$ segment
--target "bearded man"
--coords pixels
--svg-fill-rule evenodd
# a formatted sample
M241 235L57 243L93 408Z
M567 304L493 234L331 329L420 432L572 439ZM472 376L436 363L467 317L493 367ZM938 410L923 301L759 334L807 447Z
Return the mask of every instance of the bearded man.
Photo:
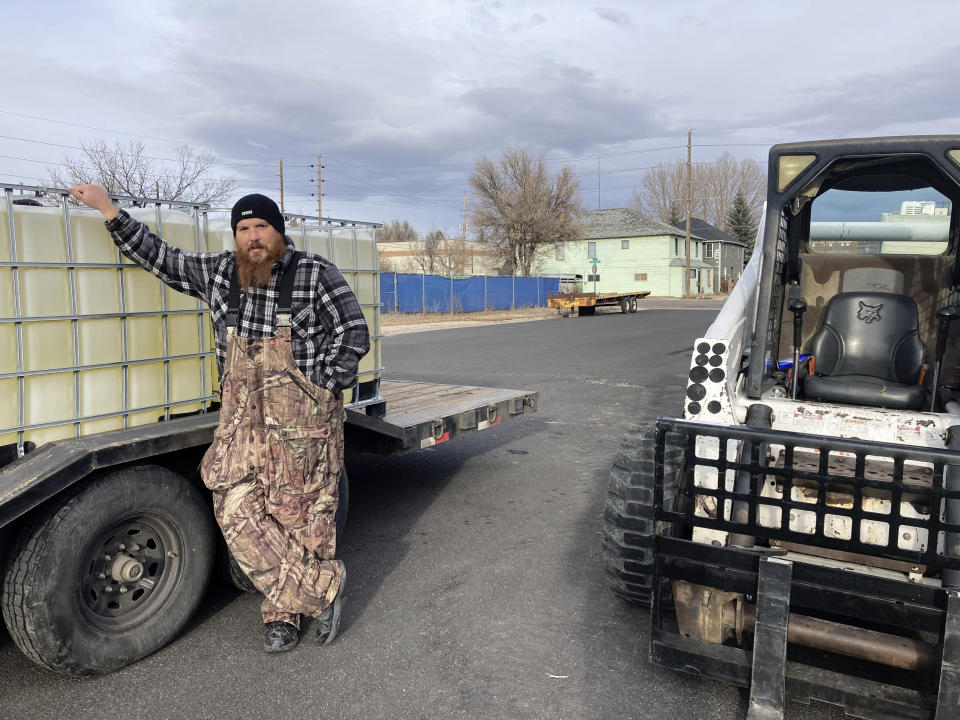
M114 204L102 187L87 184L70 188L71 196L102 213L119 251L173 288L207 302L213 323L221 389L220 422L200 467L204 483L212 491L214 512L227 544L238 563L264 597L261 608L267 652L287 651L298 645L301 615L316 617L316 641L325 645L332 642L338 631L346 574L343 562L335 558L338 484L343 461L343 390L355 384L359 360L369 350L369 333L359 304L335 265L319 255L297 251L285 232L284 218L274 201L260 194L243 196L231 210L236 252L193 253L174 248Z

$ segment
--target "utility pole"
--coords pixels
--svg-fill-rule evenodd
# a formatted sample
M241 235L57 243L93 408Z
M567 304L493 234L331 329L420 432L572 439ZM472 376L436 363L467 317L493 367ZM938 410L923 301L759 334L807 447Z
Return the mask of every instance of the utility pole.
M463 217L461 229L462 240L465 244L466 240L466 192L464 192L463 199Z
M284 211L284 185L283 166L283 162L280 158L279 165L280 191L280 209L282 214Z
M686 177L686 221L685 254L686 258L684 282L683 286L684 290L684 297L690 297L691 249L691 178L692 142L692 130L688 130L687 156Z
M322 156L318 153L317 160L317 168L318 176L317 187L318 209L318 216L322 225L322 181L322 171L323 167L322 162Z

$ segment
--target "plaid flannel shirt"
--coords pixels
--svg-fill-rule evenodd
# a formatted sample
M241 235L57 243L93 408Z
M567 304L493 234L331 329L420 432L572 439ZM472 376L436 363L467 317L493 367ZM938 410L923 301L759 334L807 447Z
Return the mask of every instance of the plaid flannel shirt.
M303 253L297 266L292 300L291 335L292 352L299 369L316 384L336 393L353 385L356 380L359 360L369 349L369 332L357 299L337 268L325 258L312 253ZM226 341L226 317L231 277L235 263L234 252L204 253L187 252L168 244L122 209L117 216L105 224L115 243L123 254L176 290L205 301L209 306L214 329L219 373L223 372ZM242 337L268 337L276 333L276 305L279 294L280 271L289 265L295 248L291 240L285 236L287 250L283 258L274 264L272 277L267 287L242 293L236 331Z

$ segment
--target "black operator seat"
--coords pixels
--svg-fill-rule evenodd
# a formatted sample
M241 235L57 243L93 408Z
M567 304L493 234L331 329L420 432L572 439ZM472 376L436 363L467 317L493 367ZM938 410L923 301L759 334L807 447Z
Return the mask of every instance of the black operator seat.
M918 334L918 308L913 298L903 295L879 292L849 292L835 295L827 305L822 326L811 340L810 352L814 359L813 372L804 382L805 397L813 400L908 410L920 409L925 404L925 391L921 383L927 349Z

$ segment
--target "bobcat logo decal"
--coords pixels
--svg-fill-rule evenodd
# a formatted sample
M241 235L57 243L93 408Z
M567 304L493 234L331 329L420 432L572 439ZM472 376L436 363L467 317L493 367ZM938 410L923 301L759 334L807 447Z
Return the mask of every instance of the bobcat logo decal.
M857 318L868 324L881 319L880 311L883 307L883 303L876 305L869 305L859 300L859 307L857 315Z

